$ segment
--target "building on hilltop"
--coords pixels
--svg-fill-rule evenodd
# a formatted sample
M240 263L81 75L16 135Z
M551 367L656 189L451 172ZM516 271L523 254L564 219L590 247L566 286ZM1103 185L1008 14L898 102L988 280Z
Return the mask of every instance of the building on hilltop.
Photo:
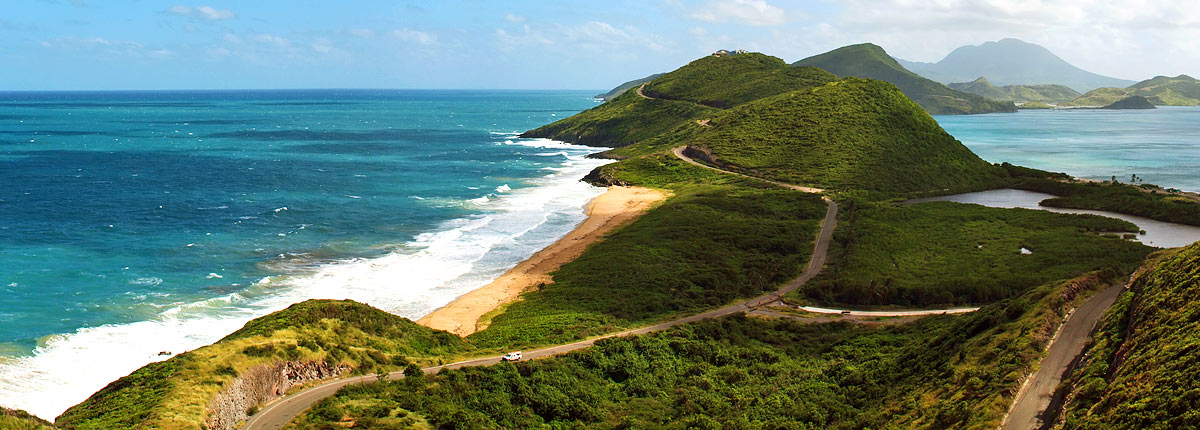
M722 50L715 51L712 55L716 57L719 57L727 55L731 55L746 54L747 52L746 50L742 49L731 51L722 49Z

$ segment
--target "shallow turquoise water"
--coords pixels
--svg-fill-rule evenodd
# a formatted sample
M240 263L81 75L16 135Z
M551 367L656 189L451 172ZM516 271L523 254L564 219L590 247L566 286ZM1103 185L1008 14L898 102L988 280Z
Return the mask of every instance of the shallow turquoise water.
M1133 173L1150 183L1192 191L1200 191L1200 107L1163 107L1153 110L1023 110L1016 113L935 117L944 128L987 161L1012 163L1047 170L1064 172L1079 177L1094 179L1109 179L1115 175L1120 181L1128 181Z
M308 298L353 298L411 318L419 316L484 283L568 231L583 218L583 205L600 191L577 180L602 161L583 158L597 149L518 138L514 134L594 106L590 92L476 91L259 91L235 92L0 93L0 241L0 405L24 408L49 419L118 376L159 358L158 351L179 352L215 341L252 318Z

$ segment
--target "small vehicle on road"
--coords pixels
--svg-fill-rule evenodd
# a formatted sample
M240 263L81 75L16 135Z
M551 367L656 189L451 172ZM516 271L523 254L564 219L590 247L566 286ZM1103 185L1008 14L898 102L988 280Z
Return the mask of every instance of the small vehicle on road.
M522 358L522 351L514 351L508 353L501 357L501 361L520 361Z
M842 313L840 314L847 315L851 314L851 311L847 310L844 310L840 312Z

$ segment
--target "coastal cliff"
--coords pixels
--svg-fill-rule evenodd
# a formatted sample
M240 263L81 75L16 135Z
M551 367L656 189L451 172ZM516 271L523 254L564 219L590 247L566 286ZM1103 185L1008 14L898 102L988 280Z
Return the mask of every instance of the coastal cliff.
M350 366L342 364L333 364L323 361L290 361L267 365L262 365L252 368L235 378L224 391L217 395L210 404L208 416L204 422L204 428L211 430L232 430L241 422L247 419L257 406L285 394L293 387L324 379L337 377L351 370Z

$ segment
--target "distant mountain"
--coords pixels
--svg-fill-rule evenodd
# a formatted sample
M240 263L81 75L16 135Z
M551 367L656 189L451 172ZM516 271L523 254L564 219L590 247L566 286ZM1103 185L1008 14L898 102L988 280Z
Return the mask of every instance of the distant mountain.
M1131 96L1142 96L1155 106L1195 106L1200 105L1200 81L1186 75L1180 75L1175 77L1160 76L1137 83L1127 88L1114 88L1110 87L1095 89L1072 101L1063 103L1064 106L1105 106Z
M971 82L948 84L949 88L1001 101L1010 101L1023 103L1032 102L1039 102L1054 103L1070 101L1080 97L1080 93L1066 86L1050 84L1038 85L1017 85L995 86L986 77L981 77Z
M1100 75L1083 70L1066 62L1042 46L1007 37L999 41L985 43L978 46L964 46L956 49L939 62L931 63L900 61L906 68L921 75L943 83L966 82L981 76L987 76L997 85L1012 85L1055 84L1065 85L1081 92L1103 87L1127 87L1135 82Z
M851 76L886 81L895 85L908 97L933 114L972 114L998 112L1016 112L1016 107L1010 102L1000 102L977 95L962 92L925 78L906 69L877 45L868 43L848 46L795 62L793 66L812 66L821 68L842 77Z
M1127 109L1155 109L1156 107L1148 100L1144 97L1140 96L1131 96L1105 106L1104 109L1126 110Z
M605 93L599 94L592 97L599 99L609 100L618 96L630 89L637 87L658 77L664 75L664 73L658 73L642 78L629 81L622 84Z

